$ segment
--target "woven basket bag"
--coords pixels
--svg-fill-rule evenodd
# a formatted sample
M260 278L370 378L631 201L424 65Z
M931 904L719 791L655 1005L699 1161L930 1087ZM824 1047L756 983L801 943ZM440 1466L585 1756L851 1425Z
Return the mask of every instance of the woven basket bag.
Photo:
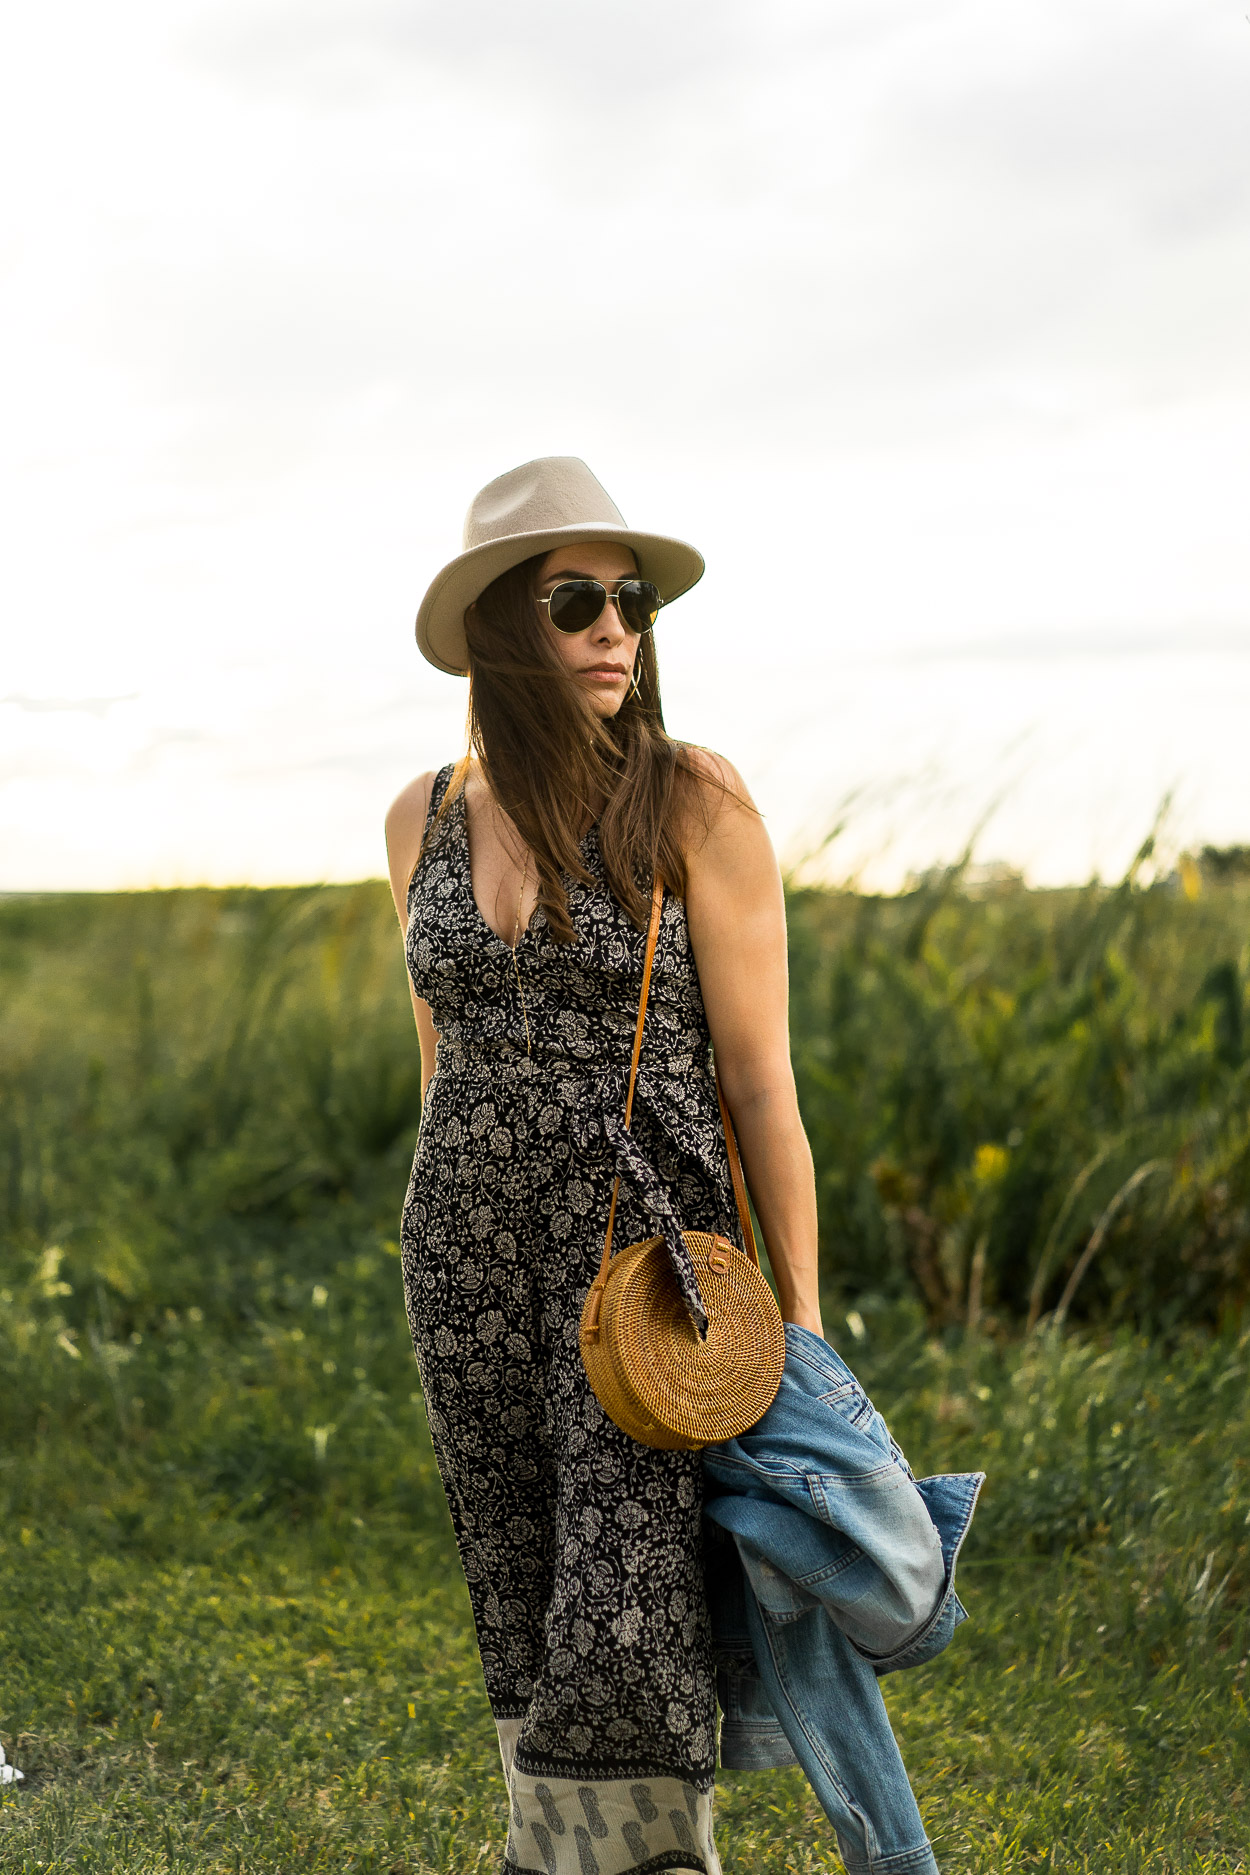
M710 1327L702 1342L683 1303L662 1238L654 1237L611 1252L620 1178L613 1187L600 1270L587 1295L580 1323L580 1347L591 1387L612 1421L641 1444L664 1449L693 1449L735 1437L757 1421L772 1402L780 1384L785 1354L784 1332L776 1302L760 1269L735 1134L717 1075L717 1092L745 1253L724 1237L700 1231L684 1231ZM663 895L662 880L655 881L625 1113L626 1128L630 1122Z

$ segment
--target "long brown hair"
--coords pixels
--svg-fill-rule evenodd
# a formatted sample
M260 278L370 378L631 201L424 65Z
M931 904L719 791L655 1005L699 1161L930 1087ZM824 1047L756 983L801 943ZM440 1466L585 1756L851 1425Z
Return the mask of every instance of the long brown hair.
M725 786L664 728L653 633L641 636L636 664L636 681L615 717L597 718L549 640L535 603L537 576L545 555L537 555L500 576L482 593L464 621L470 661L469 741L491 793L529 848L538 872L538 897L554 939L575 942L562 874L590 883L581 844L590 826L597 822L600 849L612 893L636 927L647 923L651 882L657 872L678 895L687 889L686 846L701 824L706 829L709 800ZM464 784L468 761L454 775L448 799Z

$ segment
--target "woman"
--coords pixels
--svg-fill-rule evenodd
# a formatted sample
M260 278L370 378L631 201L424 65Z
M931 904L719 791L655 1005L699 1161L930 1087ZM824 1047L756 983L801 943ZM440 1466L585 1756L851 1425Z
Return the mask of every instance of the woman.
M700 1551L701 1457L639 1446L606 1417L589 1387L578 1347L579 1312L598 1265L613 1180L621 1175L617 1244L689 1227L739 1234L707 1045L711 1038L785 1317L820 1334L813 1165L799 1116L788 1050L784 896L770 841L737 773L723 758L673 742L664 731L652 628L657 612L698 580L704 563L684 542L630 530L583 462L547 457L498 478L473 501L462 554L434 580L417 620L418 644L431 663L469 676L472 761L418 777L397 797L386 822L391 879L409 965L426 1100L401 1232L406 1302L436 1452L467 1578L509 1792L510 1830L504 1868L564 1875L719 1869L711 1831L716 1709ZM631 1131L621 1126L653 879L666 885Z

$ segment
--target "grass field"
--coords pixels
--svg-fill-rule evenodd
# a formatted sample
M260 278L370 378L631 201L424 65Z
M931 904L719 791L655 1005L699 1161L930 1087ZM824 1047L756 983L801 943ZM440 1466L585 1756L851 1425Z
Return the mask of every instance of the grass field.
M0 1789L0 1870L461 1871L493 1869L503 1841L503 1793L468 1618L404 1329L393 1231L415 1129L416 1069L394 932L379 890L32 901L0 905L1 1561L0 1738L28 1781ZM884 1684L924 1812L946 1870L1235 1871L1249 1863L1250 1337L1243 1331L1245 1062L1230 1013L1245 977L1242 895L1013 895L994 901L935 891L931 903L823 898L796 904L796 1051L823 1184L830 1335L863 1376L919 1470L982 1467L991 1475L960 1578L972 1617L942 1661ZM835 1844L798 1773L726 1776L718 1802L721 1851L733 1875L837 1868ZM1052 1313L1116 1195L1145 1158L1169 1159L1113 1212L1061 1328ZM932 1097L923 1114L896 1101L908 1031ZM1038 1331L1021 1332L1042 1253L1050 1260ZM1135 1319L1125 1281L1141 1245L1144 1306ZM1112 1149L1070 1198L1084 1165L1129 1131L1123 1160ZM861 1006L837 1017L853 963ZM860 1076L860 1113L849 1115L845 1089Z

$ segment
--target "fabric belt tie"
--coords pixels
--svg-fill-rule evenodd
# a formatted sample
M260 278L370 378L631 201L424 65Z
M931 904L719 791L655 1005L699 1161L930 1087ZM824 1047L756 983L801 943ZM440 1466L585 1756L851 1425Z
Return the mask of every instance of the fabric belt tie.
M631 1189L658 1236L662 1238L684 1306L701 1340L707 1336L708 1318L700 1293L694 1263L682 1235L682 1225L666 1186L639 1146L637 1135L624 1126L624 1075L613 1074L599 1079L601 1130L623 1184ZM635 1098L685 1157L689 1150L674 1138L664 1116L648 1098L644 1079L639 1077ZM588 1137L578 1143L588 1146L593 1142Z

